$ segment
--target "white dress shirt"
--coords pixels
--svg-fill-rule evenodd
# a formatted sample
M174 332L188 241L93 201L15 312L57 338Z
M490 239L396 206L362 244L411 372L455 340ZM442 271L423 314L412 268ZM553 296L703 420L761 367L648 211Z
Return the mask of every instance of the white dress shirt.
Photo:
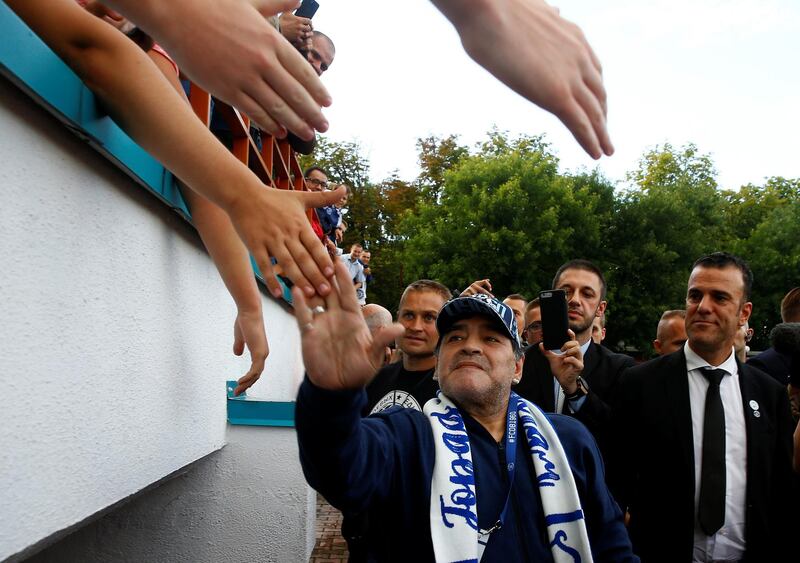
M712 366L693 351L687 342L684 347L687 367L694 448L695 490L695 523L693 561L698 563L740 561L744 557L745 547L746 473L746 432L743 403L739 381L738 369L733 348L729 357L720 365ZM725 370L728 375L723 376L720 386L720 392L725 418L725 448L726 482L725 518L723 526L712 536L705 535L696 518L700 493L705 403L709 382L699 369L707 366Z
M358 259L352 260L350 253L340 255L340 259L343 261L347 268L350 276L354 283L365 283L364 267Z

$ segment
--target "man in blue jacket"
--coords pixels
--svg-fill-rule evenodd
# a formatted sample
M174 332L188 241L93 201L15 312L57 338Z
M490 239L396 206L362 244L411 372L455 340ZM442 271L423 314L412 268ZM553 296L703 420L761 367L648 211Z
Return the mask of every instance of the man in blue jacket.
M366 400L364 387L376 371L383 346L403 332L397 325L373 337L364 322L345 266L336 263L336 287L326 299L326 312L313 314L300 291L294 292L296 314L302 334L302 346L307 376L297 396L296 421L302 467L309 483L337 508L358 512L369 509L371 518L367 541L371 561L635 561L619 508L605 485L603 464L593 438L581 423L567 416L545 414L510 390L521 376L524 361L513 312L498 300L482 295L458 298L445 303L436 322L440 336L436 370L442 393L427 403L423 412L397 407L363 419L360 412ZM579 344L572 339L552 361L556 370L582 370Z

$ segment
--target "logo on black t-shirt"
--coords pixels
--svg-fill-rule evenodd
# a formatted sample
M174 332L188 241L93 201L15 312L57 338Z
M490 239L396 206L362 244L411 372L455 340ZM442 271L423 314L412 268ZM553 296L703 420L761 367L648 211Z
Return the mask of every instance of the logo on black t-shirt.
M413 409L422 412L422 409L419 403L409 392L400 390L392 390L381 398L370 412L371 415L385 410L391 407L396 406Z

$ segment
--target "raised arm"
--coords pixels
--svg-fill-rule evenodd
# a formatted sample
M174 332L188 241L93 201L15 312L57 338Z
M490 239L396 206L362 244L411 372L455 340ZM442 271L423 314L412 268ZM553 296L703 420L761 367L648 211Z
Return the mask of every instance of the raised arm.
M190 210L193 222L223 281L237 307L237 314L234 324L234 336L233 353L238 356L243 355L246 346L251 358L251 365L246 374L239 379L234 394L238 395L256 383L262 374L269 349L262 310L261 299L248 252L235 230L227 214L215 204L179 182L182 194ZM170 61L155 51L149 50L148 55L187 106L189 101Z
M251 357L251 366L247 373L239 379L235 394L239 394L254 384L261 376L269 351L262 310L261 299L254 273L250 265L250 259L246 248L234 230L227 214L211 202L189 189L184 189L183 193L191 212L193 221L209 253L237 307L237 315L234 326L234 336L233 353L242 356L246 345Z
M239 235L255 258L273 295L279 296L283 291L272 273L270 257L276 258L289 278L309 295L326 293L331 289L327 277L333 274L332 262L312 231L305 214L305 208L329 205L344 196L344 191L311 193L292 192L265 188L258 178L222 146L195 116L143 52L119 32L83 10L73 0L8 0L9 6L74 70L105 104L114 118L129 135L191 188L214 202L228 213Z
M282 35L265 21L265 17L296 8L300 3L296 0L107 0L106 3L118 10L155 38L170 54L189 77L209 92L245 113L267 132L283 137L286 128L307 141L314 137L314 129L325 131L329 126L321 111L321 107L330 105L331 99L312 67Z
M333 391L348 390L357 390L365 387L382 365L384 348L405 331L402 325L395 324L371 333L364 320L348 270L342 261L336 260L333 290L323 298L325 312L317 314L311 311L304 295L295 288L291 289L295 306L295 314L302 338L302 354L308 378L316 387Z
M381 366L385 346L404 331L401 325L396 324L371 334L362 315L350 277L344 264L337 260L334 288L324 299L325 312L315 314L309 309L302 293L293 288L296 318L302 335L302 350L307 377L299 392L295 418L302 466L308 482L338 508L359 511L375 496L385 493L391 485L397 441L394 432L403 432L404 419L393 426L383 419L361 419L360 413L366 401L364 388Z
M270 15L295 8L297 2L284 0L171 0L107 0L111 5L136 22L166 47L192 78L222 99L243 110L267 131L282 134L284 125L304 139L312 139L314 128L324 132L328 126L318 107L330 104L330 96L299 54L257 15ZM466 9L462 0L431 0L456 27L468 55L516 92L559 117L586 151L594 158L614 153L606 127L606 98L600 63L580 29L574 24L560 17L558 10L542 0L472 0ZM266 45L266 51L255 50L256 45ZM238 65L229 65L230 59L236 60Z
M492 291L492 287L489 278L486 279L478 280L474 282L463 291L461 292L460 297L469 296L480 294L484 294L493 297Z
M519 94L557 116L567 127L587 153L597 160L602 154L611 155L614 150L606 128L606 93L603 85L601 65L579 27L561 17L557 8L551 7L543 0L471 0L467 8L463 0L432 0L433 4L454 24L469 55L501 81Z

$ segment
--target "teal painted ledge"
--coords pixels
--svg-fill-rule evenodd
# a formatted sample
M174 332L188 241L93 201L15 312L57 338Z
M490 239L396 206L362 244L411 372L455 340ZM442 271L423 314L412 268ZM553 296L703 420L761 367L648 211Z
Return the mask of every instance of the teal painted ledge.
M171 173L124 133L103 110L93 94L70 68L14 14L6 4L0 2L0 31L4 39L0 43L0 72L56 117L70 130L114 163L134 180L188 220L191 216Z
M246 392L234 398L233 392L237 385L237 381L228 381L226 385L227 399L227 415L229 424L238 425L282 427L294 427L295 402L288 402L264 401L247 397Z
M4 3L0 3L0 73L13 83L63 123L66 127L117 166L143 188L150 192L190 223L191 215L172 174L129 137L104 111L92 92L85 86L77 75ZM288 287L279 279L284 291L284 300L291 305L291 295ZM263 284L263 276L253 260L255 276Z

